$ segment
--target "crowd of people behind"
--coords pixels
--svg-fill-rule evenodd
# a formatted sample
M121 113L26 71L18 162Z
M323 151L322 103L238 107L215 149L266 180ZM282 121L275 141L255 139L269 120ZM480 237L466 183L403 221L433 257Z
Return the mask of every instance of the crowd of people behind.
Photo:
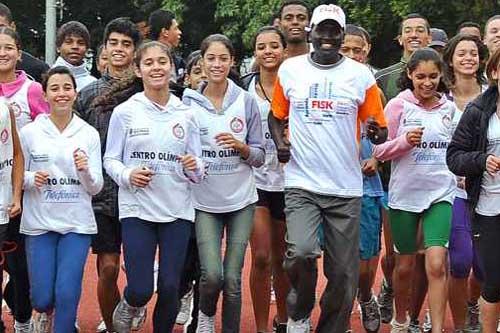
M1 292L14 318L15 333L78 332L77 313L89 248L97 257L97 299L102 318L96 332L128 332L143 328L150 299L157 293L152 320L154 333L172 332L176 324L186 325L186 332L215 333L218 301L222 293L221 333L240 333L243 265L248 242L251 250L250 290L257 333L268 332L271 297L275 297L276 311L272 326L273 332L308 333L314 326L317 333L343 333L351 331L351 315L355 302L359 305L363 330L378 333L382 323L390 323L391 333L443 332L446 308L449 303L455 332L496 332L500 311L500 150L499 76L500 70L500 15L494 15L483 25L465 21L450 40L444 30L432 28L426 18L416 13L403 17L397 39L403 50L400 62L379 71L368 63L372 45L370 34L361 26L346 23L344 11L336 5L320 5L312 11L303 0L285 0L270 25L258 29L253 41L252 71L240 77L235 68L235 50L230 39L222 34L209 35L184 61L176 52L182 33L173 13L162 9L129 18L117 18L107 23L96 61L99 78L92 76L84 59L91 44L89 30L77 20L65 23L58 29L56 43L59 56L51 68L22 50L10 8L0 2L0 221L1 265L10 278ZM319 303L321 314L313 326L311 314L315 305L319 259L327 282ZM378 295L373 291L379 262L385 275ZM126 273L126 287L121 291L117 282L121 268ZM421 324L419 319L426 298L428 306ZM7 330L1 321L0 333Z

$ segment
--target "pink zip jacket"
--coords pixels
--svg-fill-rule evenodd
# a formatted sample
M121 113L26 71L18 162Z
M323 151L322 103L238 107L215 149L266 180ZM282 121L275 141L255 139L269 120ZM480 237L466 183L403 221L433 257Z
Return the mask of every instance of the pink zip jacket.
M16 77L15 81L10 82L6 83L0 83L0 97L5 97L9 99L17 93L23 86L27 80L32 81L28 89L28 101L30 112L31 119L33 120L40 114L45 113L49 113L49 105L45 100L43 94L43 90L41 84L37 82L33 81L29 79L24 71L20 70L16 72Z
M385 115L388 122L388 138L386 142L382 144L374 146L373 155L376 159L383 161L395 159L409 152L413 147L407 140L406 133L402 133L402 135L397 136L401 122L401 118L403 114L404 109L403 105L404 101L408 102L421 109L431 111L441 107L448 101L444 95L433 105L429 108L424 108L420 103L411 90L404 90L389 102L385 108Z

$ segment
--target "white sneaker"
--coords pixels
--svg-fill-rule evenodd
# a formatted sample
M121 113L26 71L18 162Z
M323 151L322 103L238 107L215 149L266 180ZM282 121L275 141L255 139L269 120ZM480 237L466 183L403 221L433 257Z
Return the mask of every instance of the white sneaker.
M138 314L134 317L132 321L132 325L131 330L134 331L138 331L143 327L147 317L147 307L145 306L143 307L141 307Z
M395 318L391 320L391 328L390 333L408 333L408 331L410 323L410 318L408 317L405 323L401 323L397 322Z
M99 324L96 329L96 333L106 333L107 331L106 325L104 321L104 320L101 319L101 320Z
M198 314L198 325L196 331L196 333L215 333L215 316L208 316L206 315L200 310Z
M191 315L192 304L193 298L193 288L191 288L189 292L184 295L181 300L181 304L178 315L177 314L176 320L176 324L183 325L187 323Z
M141 311L141 307L134 307L128 304L124 298L123 298L116 307L113 313L113 326L115 331L119 333L129 333L132 327L132 322L134 317L138 316L139 312Z
M14 322L14 332L17 333L31 333L32 331L32 323L31 319L24 323L21 323L17 321Z
M51 313L50 315L45 313L36 313L33 317L32 322L33 324L32 333L51 333L52 331L52 322L53 316Z
M309 333L311 328L310 322L309 318L302 319L295 321L293 319L289 318L287 324L287 333Z
M429 309L427 309L424 318L424 323L423 321L422 328L424 333L428 333L432 331L432 324L431 320L430 313Z

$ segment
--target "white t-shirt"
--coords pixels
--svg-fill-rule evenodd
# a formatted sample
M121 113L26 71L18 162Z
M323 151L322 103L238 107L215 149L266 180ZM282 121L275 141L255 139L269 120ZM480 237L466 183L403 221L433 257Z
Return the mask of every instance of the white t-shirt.
M103 185L100 144L99 134L93 127L74 115L66 128L61 133L47 114L43 114L37 117L35 121L22 128L20 136L25 163L23 210L20 232L29 235L39 235L50 231L65 234L70 232L85 234L97 234L97 228L91 202L91 197L100 191ZM76 171L73 154L76 150L88 156L88 171ZM46 171L49 175L47 182L40 190L35 185L35 175L36 171Z
M12 182L13 152L13 140L11 131L12 127L9 109L5 103L0 102L0 224L5 224L9 222L8 207L12 202Z
M256 91L256 81L255 76L249 85L248 92L254 96L258 104L262 122L263 144L265 151L265 161L264 165L258 168L254 168L254 172L257 188L262 190L274 192L279 192L284 190L284 174L283 165L278 161L276 146L272 138L268 124L268 117L270 109L270 102L260 97Z
M486 216L496 216L500 214L500 172L498 172L492 177L486 170L483 175L478 203L476 207L476 212L481 215ZM495 112L491 117L489 123L487 137L488 140L486 152L500 157L500 119L498 113Z
M310 55L303 55L287 59L280 67L273 94L272 111L275 117L282 120L289 119L289 137L291 144L291 157L285 168L285 188L299 188L319 194L343 197L361 197L363 193L362 175L359 158L359 121L364 122L371 116L383 127L387 126L384 116L379 91L374 78L368 67L353 60L344 57L334 65L322 66L313 62Z

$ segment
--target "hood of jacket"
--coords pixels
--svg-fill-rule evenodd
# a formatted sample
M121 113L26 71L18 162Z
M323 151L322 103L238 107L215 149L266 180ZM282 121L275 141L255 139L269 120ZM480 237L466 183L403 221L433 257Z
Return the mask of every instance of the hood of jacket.
M62 135L67 138L70 138L76 135L86 124L81 118L74 114L73 113L72 118L66 128L61 132L59 130L51 119L49 114L40 114L36 119L33 124L37 126L46 134L50 137L58 137Z
M18 92L26 81L29 80L25 72L21 70L17 70L16 73L16 78L14 81L6 83L0 83L0 96L4 96L8 98L12 97L12 96Z
M448 100L445 94L441 94L440 97L437 102L430 107L424 107L414 94L410 89L406 89L398 94L397 97L422 108L429 110L431 110L439 108L449 101Z
M203 82L200 86L198 90L186 89L183 95L183 102L188 105L192 105L194 103L200 106L213 113L224 113L237 99L241 93L244 93L244 90L238 86L231 80L227 79L228 83L228 87L224 96L222 107L223 110L217 111L210 100L202 93L206 87L207 83Z
M147 111L149 113L154 116L160 116L166 112L183 111L189 110L188 106L183 103L178 97L171 93L170 94L167 104L164 106L154 102L147 97L144 92L140 92L135 94L127 101L128 107L136 108L140 108Z

